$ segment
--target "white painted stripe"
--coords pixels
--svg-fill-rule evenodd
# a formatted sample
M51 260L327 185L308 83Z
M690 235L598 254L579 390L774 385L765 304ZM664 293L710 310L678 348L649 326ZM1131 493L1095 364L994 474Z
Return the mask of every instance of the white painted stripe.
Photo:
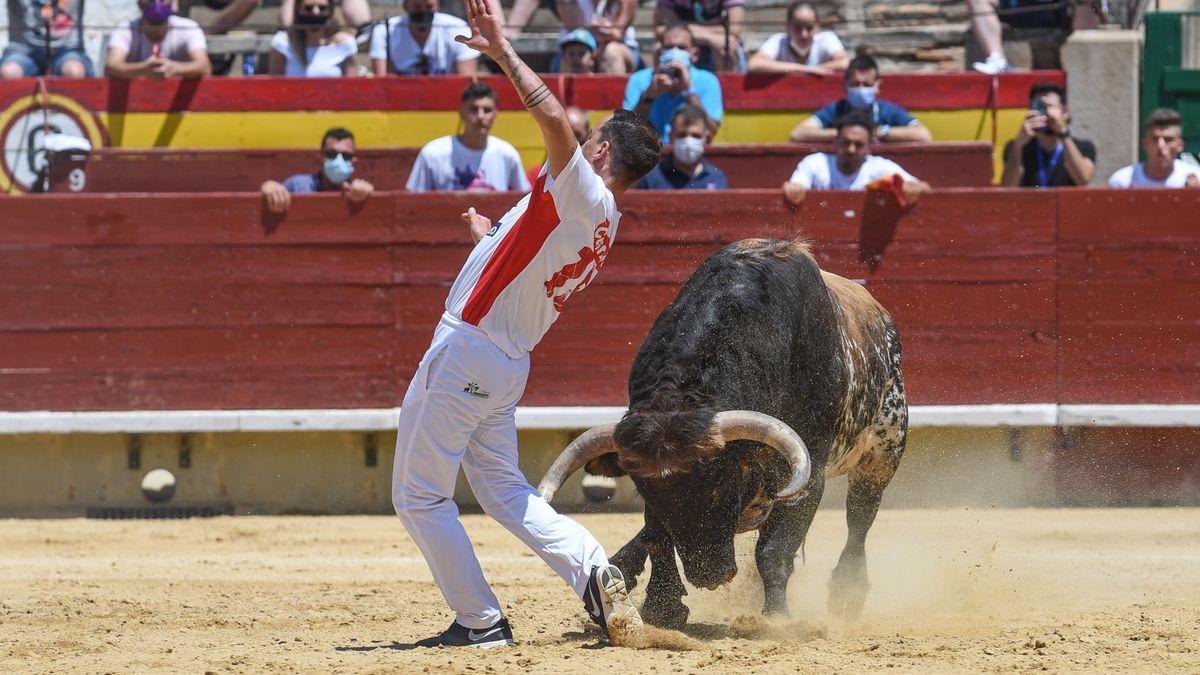
M372 409L120 411L63 412L57 411L0 412L0 434L133 433L326 431L376 431L393 429L397 422L399 408ZM1140 426L1151 427L1200 426L1200 404L1076 405L1042 403L939 406L911 406L910 427L1066 426ZM622 407L587 406L567 407L519 407L516 414L518 429L577 430L618 421L624 412Z

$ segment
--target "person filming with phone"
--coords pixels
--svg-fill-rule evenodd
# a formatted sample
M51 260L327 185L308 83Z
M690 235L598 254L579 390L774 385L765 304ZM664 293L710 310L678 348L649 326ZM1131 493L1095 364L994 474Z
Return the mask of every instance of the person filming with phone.
M1073 137L1068 126L1070 117L1065 89L1054 83L1039 83L1031 87L1029 108L1017 136L1005 145L1004 156L1005 162L1001 184L1006 187L1054 187L1087 186L1095 172L1096 148L1091 141Z

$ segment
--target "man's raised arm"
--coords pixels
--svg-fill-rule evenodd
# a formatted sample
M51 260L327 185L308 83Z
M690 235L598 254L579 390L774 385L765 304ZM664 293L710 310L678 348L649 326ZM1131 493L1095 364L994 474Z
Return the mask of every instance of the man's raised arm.
M543 81L518 56L504 36L503 29L503 14L494 0L466 0L467 19L471 29L470 37L456 36L456 40L491 57L511 80L523 103L538 124L543 134L548 155L547 166L551 175L557 176L566 166L578 146L564 108Z

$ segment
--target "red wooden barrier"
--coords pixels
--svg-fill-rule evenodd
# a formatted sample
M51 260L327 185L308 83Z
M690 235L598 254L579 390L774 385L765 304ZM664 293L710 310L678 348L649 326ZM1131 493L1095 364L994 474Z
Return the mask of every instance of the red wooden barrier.
M316 150L171 149L165 148L141 150L106 148L94 152L82 163L58 161L52 174L52 192L231 192L256 190L265 179L280 180L295 173L314 173L321 167ZM877 146L878 154L895 160L915 175L938 187L981 187L991 185L992 169L991 145L984 143L904 143ZM723 144L710 146L706 157L725 172L733 188L776 188L787 179L804 156L817 150L832 151L832 146L781 144ZM378 190L404 190L419 148L361 149L356 175L373 183ZM69 174L78 167L84 172L83 185Z
M0 315L0 409L21 410L391 407L398 403L439 315L448 288L470 248L458 215L468 203L495 218L513 203L514 195L380 193L355 212L339 196L299 196L284 220L264 214L260 197L249 195L78 195L4 200L5 225L0 227L0 294L7 311ZM808 236L825 268L861 280L897 316L903 334L910 399L914 404L1018 402L1200 401L1188 374L1196 375L1196 312L1156 305L1163 293L1183 301L1198 283L1193 260L1200 234L1183 226L1198 197L1158 192L949 191L931 194L907 214L862 193L814 193L799 211L785 207L776 191L689 193L687 200L664 200L660 193L629 193L617 245L597 283L572 301L535 356L525 405L623 404L628 365L650 323L700 261L722 244L751 236Z

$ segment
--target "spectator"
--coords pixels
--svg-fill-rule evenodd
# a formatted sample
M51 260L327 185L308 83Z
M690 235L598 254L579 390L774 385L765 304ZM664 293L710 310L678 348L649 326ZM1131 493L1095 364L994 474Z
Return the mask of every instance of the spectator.
M573 106L567 106L565 109L569 123L576 141L581 145L586 141L590 131L590 121L586 111L580 108ZM526 172L526 177L529 183L533 184L541 173L544 162L533 167Z
M985 61L972 64L975 70L984 74L995 75L1010 71L1012 68L1003 52L1001 19L996 10L1007 11L1002 21L1015 28L1066 27L1066 4L1051 0L967 0L972 32L976 40L987 54ZM1082 11L1087 3L1077 3L1077 11ZM1041 5L1049 9L1036 10Z
M1182 116L1174 110L1161 108L1154 111L1148 118L1142 142L1142 147L1147 160L1117 170L1109 179L1108 186L1114 188L1200 188L1200 169L1178 158L1184 147Z
M291 194L303 194L341 191L349 203L363 203L373 194L374 187L365 180L352 178L357 159L354 137L350 131L341 127L329 129L324 135L321 142L321 159L323 163L321 170L313 174L298 174L289 177L282 182L268 180L260 187L269 210L276 213L285 213L290 207Z
M342 0L339 4L346 24L358 29L360 37L368 27L372 26L370 6L367 0ZM281 26L286 29L296 24L295 4L298 0L282 0L280 7ZM232 0L245 2L250 0ZM251 0L257 3L260 0Z
M1066 91L1055 83L1038 83L1030 88L1030 104L1018 135L1006 144L1004 151L1005 164L1002 176L1002 185L1008 187L1058 187L1087 185L1094 173L1096 153L1094 144L1086 140L1073 138L1068 128L1069 114Z
M456 136L446 136L430 142L423 147L418 156L407 184L407 189L414 192L464 190L487 191L530 191L530 185L523 171L520 157L514 146L489 134L496 119L498 107L496 94L486 83L473 82L463 91L460 110L463 132Z
M870 146L875 135L872 117L864 109L845 114L834 123L836 134L836 153L813 153L801 160L792 176L782 187L786 199L793 204L801 204L809 190L866 190L873 182L895 175L903 179L903 196L910 203L918 201L920 195L930 190L929 185L913 176L893 161L870 154Z
M676 26L688 26L699 50L696 66L707 71L732 71L743 73L747 71L746 54L740 39L745 19L745 0L657 0L654 20L656 35L661 43L667 29Z
M330 26L334 8L332 0L301 0L292 6L296 11L292 28L278 31L272 38L269 71L270 75L284 75L298 77L337 77L354 75L355 59L358 49L354 37L349 33L339 31L336 26Z
M720 82L713 73L697 68L694 64L697 56L690 30L685 25L675 25L665 30L655 56L657 66L640 70L629 77L624 96L622 108L635 111L647 118L660 133L664 143L669 141L670 133L670 121L676 110L686 104L701 107L707 113L714 135L723 117L723 106Z
M131 79L142 77L161 79L169 77L199 77L211 74L211 66L208 56L205 35L197 22L174 14L170 0L140 0L139 7L143 18L130 22L123 22L110 36L106 64L106 74L112 78Z
M586 74L595 72L595 54L597 46L596 40L589 31L581 28L570 31L559 39L559 60L557 72L565 74Z
M636 34L632 24L637 8L637 0L600 0L598 5L591 0L557 0L551 4L562 24L564 35L578 28L586 29L594 36L597 46L595 52L596 72L612 74L627 74L641 67L641 56ZM514 0L505 29L506 37L512 38L521 34L541 4L541 0ZM551 71L555 71L555 63L551 63Z
M454 40L458 34L468 38L471 32L464 20L438 11L439 0L404 0L405 16L390 19L386 24L377 24L372 31L369 52L375 76L385 76L390 70L403 75L446 75L453 74L473 76L477 73L478 52Z
M9 42L0 58L0 77L11 79L49 74L73 78L82 78L93 75L92 64L83 51L81 20L81 0L61 0L51 3L40 0L8 0L7 7L9 22ZM46 63L47 37L50 45L50 64Z
M772 34L750 60L748 69L752 73L787 73L798 72L824 76L847 67L849 58L842 43L834 32L821 30L816 12L812 5L804 1L796 1L789 6L787 16L787 32Z
M844 78L846 98L826 105L795 127L789 137L790 142L805 143L832 141L836 136L835 121L853 110L861 110L869 112L875 128L873 140L885 142L927 142L933 140L930 131L903 108L891 102L876 98L882 83L876 61L871 56L858 56L849 63Z
M637 189L667 190L677 189L700 190L728 190L728 182L723 172L703 159L705 146L711 139L711 133L706 114L703 109L692 105L686 105L677 111L673 117L671 127L671 154L635 184Z

